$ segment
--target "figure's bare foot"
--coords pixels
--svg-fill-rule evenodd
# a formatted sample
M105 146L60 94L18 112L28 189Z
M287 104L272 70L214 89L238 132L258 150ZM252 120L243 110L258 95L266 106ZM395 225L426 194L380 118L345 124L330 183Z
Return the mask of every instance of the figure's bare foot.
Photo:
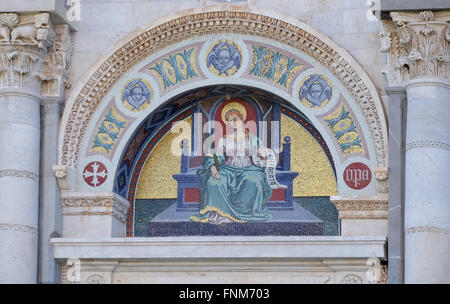
M225 223L222 223L218 226L223 229L227 226L227 223L223 222Z

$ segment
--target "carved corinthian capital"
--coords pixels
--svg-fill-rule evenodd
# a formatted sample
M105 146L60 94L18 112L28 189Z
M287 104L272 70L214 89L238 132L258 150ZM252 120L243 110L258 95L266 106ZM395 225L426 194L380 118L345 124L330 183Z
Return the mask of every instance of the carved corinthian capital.
M56 34L56 38L50 48L44 60L43 74L46 76L42 84L41 92L43 96L63 97L64 90L68 85L68 79L71 65L72 43L70 30L68 24L64 24L60 25L55 25L54 30Z
M381 51L388 53L388 68L386 73L388 80L390 86L402 86L410 79L421 77L433 77L446 79L449 77L450 57L450 11L442 11L436 12L428 11L418 12L391 12L390 14L395 25L391 31L381 33L382 46Z
M35 94L39 94L41 82L45 77L42 72L44 58L55 39L55 33L52 28L50 17L48 13L20 15L16 13L0 13L0 88L20 88L25 89Z

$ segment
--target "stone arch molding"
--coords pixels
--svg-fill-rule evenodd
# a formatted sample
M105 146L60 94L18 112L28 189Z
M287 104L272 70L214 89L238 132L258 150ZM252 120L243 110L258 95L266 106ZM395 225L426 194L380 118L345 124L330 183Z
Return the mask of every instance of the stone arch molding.
M113 191L115 177L127 144L131 143L143 121L174 97L191 90L213 85L244 85L269 91L288 103L291 108L304 113L321 134L328 145L335 161L338 190L338 196L332 198L342 220L363 219L387 219L387 128L382 105L375 86L360 65L343 49L327 37L304 24L286 17L249 7L214 6L195 11L190 10L165 19L138 33L121 47L113 51L110 55L89 77L82 87L67 101L61 125L59 143L59 164L54 169L61 191L63 210L63 234L67 236L124 236L125 224L133 221L133 212L128 201ZM165 91L156 77L145 76L143 69L169 57L175 52L184 52L187 46L197 45L197 58L205 59L214 43L231 37L242 56L241 68L226 77L211 73L205 62L198 63L196 72L201 74L200 80L183 82L180 86ZM256 42L259 47L269 47L287 57L303 60L304 68L293 74L289 85L284 88L270 80L248 76L254 50L251 41ZM325 120L341 115L344 109L355 123L351 126L360 131L365 152L347 157L340 152L337 138ZM90 147L95 134L107 116L111 108L120 112L114 119L126 121L128 125L121 134L117 134L117 143L108 156L91 153ZM336 91L324 106L314 110L306 108L299 99L299 89L312 74L320 74ZM153 100L147 108L138 113L121 108L120 97L127 81L141 76L152 89ZM370 167L374 175L369 185L362 191L346 188L343 178L344 169L351 164L361 162ZM83 170L91 163L95 163L98 171L108 171L108 180L98 187L92 187L83 182ZM77 228L83 222L86 215L91 215L92 229L88 229L92 235L80 234ZM97 229L98 223L94 220L98 215L111 217L111 225L102 230Z
M195 11L181 12L175 16L169 17L149 28L140 32L121 47L113 52L93 73L76 96L68 100L64 113L60 132L59 149L59 164L72 168L76 168L80 159L80 149L87 132L88 127L97 110L107 94L123 75L146 58L159 51L177 43L191 38L217 34L240 34L263 38L275 41L304 53L316 60L330 71L346 88L358 105L370 131L371 139L374 145L376 166L385 169L387 165L387 130L385 117L381 102L374 84L362 68L349 54L330 39L307 25L289 18L258 9L247 7L242 8L222 6L215 6Z

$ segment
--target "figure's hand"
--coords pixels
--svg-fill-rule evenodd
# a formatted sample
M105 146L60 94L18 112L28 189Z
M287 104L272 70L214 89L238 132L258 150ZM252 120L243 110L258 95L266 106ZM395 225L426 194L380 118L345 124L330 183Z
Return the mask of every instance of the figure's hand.
M210 167L211 174L214 178L219 179L221 179L221 176L217 169L215 165L214 165Z

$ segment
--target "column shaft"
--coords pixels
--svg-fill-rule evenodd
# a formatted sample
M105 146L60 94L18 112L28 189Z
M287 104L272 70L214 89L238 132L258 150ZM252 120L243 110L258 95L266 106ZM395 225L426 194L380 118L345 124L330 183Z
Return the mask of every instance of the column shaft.
M388 277L389 283L396 284L401 284L404 280L404 193L405 153L406 127L406 90L402 87L389 87L385 89L389 97L389 105L388 109L389 125L389 190L388 213L388 254L389 258L388 271Z
M450 84L444 79L418 78L407 83L408 110L407 121L405 186L405 283L450 283L450 265L449 261L450 243L450 189L449 185L450 169Z
M52 169L53 165L57 163L57 153L58 149L57 144L60 110L61 106L57 99L51 98L43 98L42 113L41 168L40 199L39 222L39 283L56 283L60 282L60 265L54 260L53 249L50 243L50 239L62 235L62 214L59 189Z
M22 94L18 93L0 93L0 148L0 283L37 283L38 228L39 186L40 107L39 99L31 95Z

